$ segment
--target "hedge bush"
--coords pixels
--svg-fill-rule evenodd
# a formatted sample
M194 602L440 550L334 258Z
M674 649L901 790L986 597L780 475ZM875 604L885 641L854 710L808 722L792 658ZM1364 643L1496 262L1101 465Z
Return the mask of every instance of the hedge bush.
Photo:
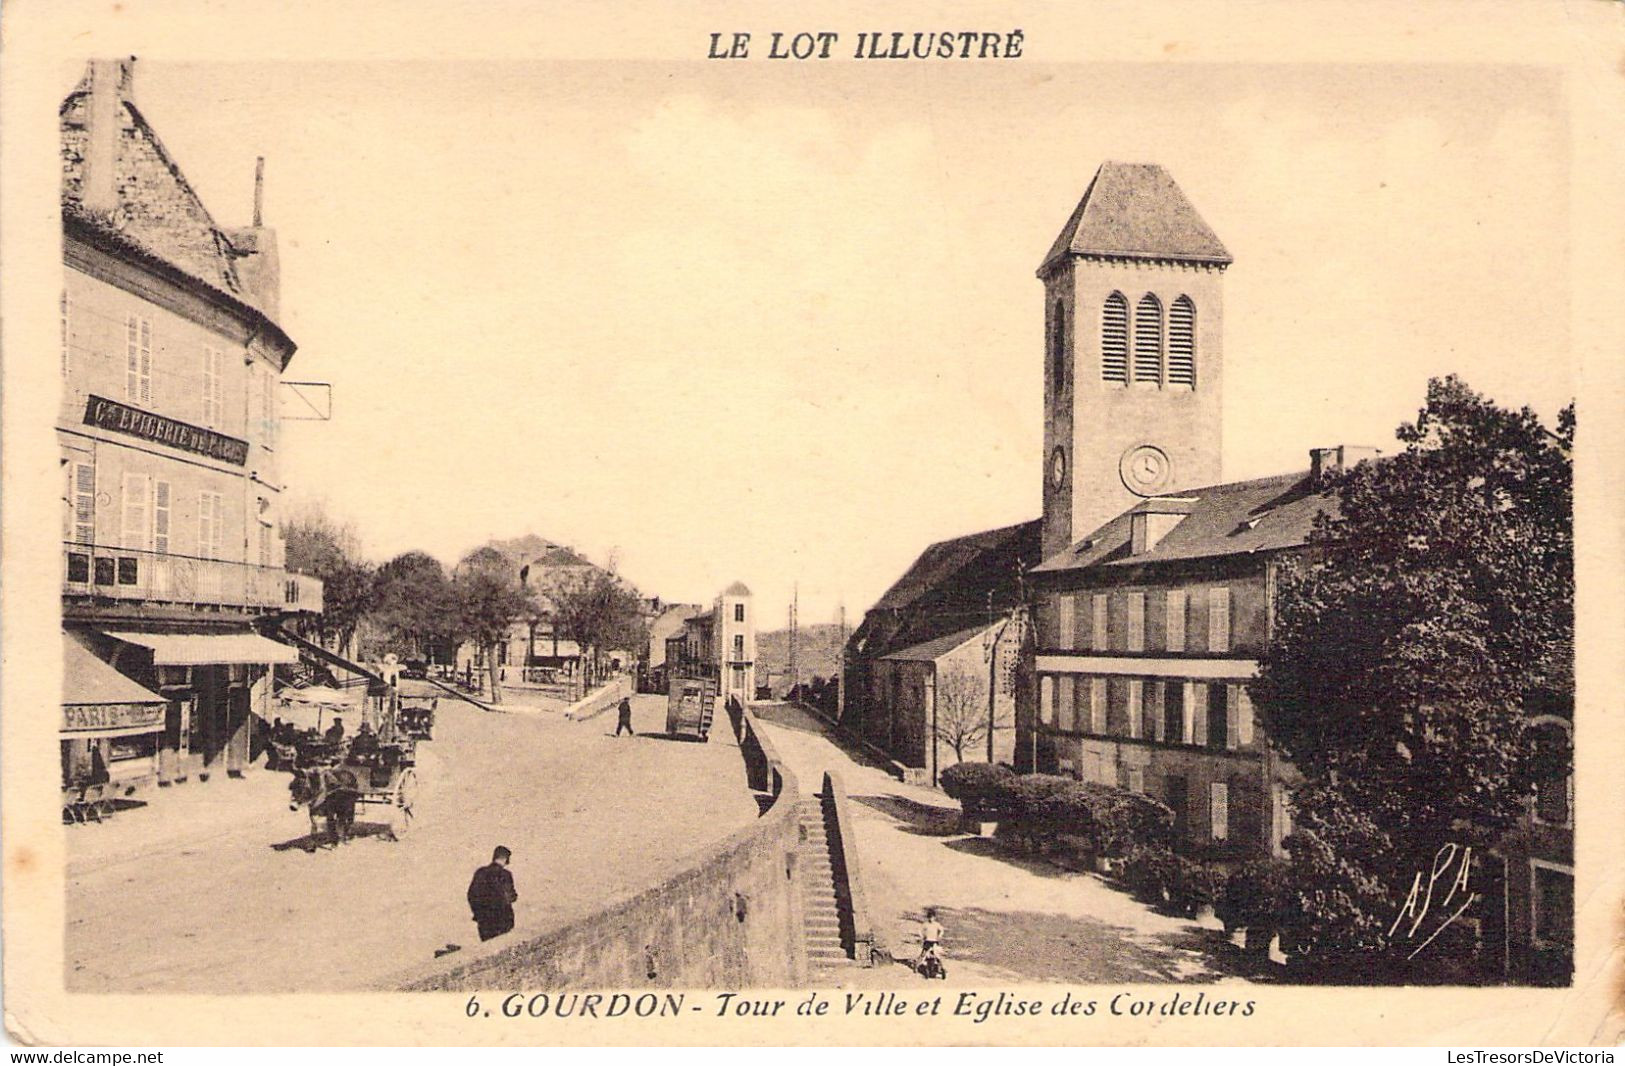
M975 762L961 762L944 770L940 778L941 786L948 796L959 801L965 814L983 820L997 820L995 799L1004 780L1016 777L1014 773L1007 765Z
M1252 860L1239 866L1226 878L1215 902L1215 912L1228 931L1250 927L1277 927L1282 923L1291 898L1290 864L1282 859Z

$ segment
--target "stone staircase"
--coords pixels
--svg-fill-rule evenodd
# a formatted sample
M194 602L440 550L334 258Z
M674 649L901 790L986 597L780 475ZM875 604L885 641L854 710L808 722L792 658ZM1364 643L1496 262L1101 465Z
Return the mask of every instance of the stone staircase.
M803 835L798 862L804 909L804 932L810 977L816 983L854 965L843 942L843 921L831 858L823 797L802 799L798 806Z

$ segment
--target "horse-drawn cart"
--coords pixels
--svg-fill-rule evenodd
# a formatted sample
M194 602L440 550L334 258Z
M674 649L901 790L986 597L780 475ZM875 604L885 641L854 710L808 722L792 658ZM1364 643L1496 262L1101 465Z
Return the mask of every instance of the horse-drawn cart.
M389 833L398 840L410 830L415 814L417 791L414 744L410 739L394 743L379 743L370 750L357 750L354 741L335 743L317 740L299 744L295 754L290 785L290 809L306 808L310 816L312 836L317 835L317 816L326 818L328 834L337 844L348 840L358 809L372 806L385 808Z

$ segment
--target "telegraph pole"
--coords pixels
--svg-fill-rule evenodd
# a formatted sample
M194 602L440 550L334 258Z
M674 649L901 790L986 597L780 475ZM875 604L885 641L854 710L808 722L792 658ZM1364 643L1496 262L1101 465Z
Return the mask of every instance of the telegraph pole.
M838 618L839 624L839 639L836 722L844 721L846 698L847 641L848 637L844 599L839 606Z
M793 587L793 594L789 609L788 659L787 670L792 680L791 694L795 694L800 685L799 640L798 614L799 586L797 582Z

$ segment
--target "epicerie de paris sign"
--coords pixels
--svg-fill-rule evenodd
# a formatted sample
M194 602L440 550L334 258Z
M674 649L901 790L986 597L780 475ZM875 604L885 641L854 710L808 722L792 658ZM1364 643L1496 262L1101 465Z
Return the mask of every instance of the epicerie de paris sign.
M207 429L144 411L93 394L88 400L83 423L134 436L241 466L247 464L248 442Z

